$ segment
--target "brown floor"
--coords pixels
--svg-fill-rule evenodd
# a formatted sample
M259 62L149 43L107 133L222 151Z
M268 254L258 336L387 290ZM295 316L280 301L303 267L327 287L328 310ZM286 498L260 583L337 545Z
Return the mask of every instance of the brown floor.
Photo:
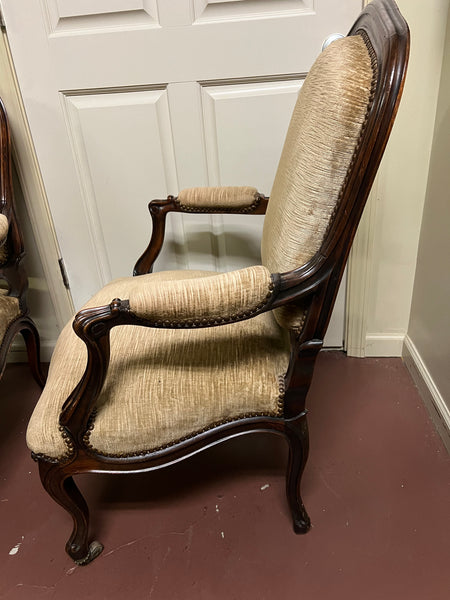
M9 365L0 384L0 599L12 599L174 599L381 600L447 600L450 596L450 460L400 359L351 359L334 352L320 355L309 400L311 451L303 482L303 496L314 525L306 537L293 534L284 493L285 445L281 438L258 434L225 444L178 465L152 474L112 476L86 475L79 480L91 507L93 533L106 546L102 555L88 567L75 567L63 550L70 531L70 518L42 491L36 468L25 446L24 436L28 418L40 392L23 365Z

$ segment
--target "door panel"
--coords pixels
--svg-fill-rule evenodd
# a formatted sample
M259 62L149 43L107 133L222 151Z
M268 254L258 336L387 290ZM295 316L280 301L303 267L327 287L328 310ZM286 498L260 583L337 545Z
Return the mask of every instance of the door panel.
M292 111L302 82L298 80L281 81L254 81L242 84L213 86L202 86L202 100L209 185L252 185L265 195L269 195ZM260 262L260 243L262 231L263 217L252 217L240 215L213 216L213 232L217 239L218 270L224 271L247 266Z
M133 215L139 214L146 205L146 190L151 186L157 196L164 197L177 187L176 167L172 141L167 89L64 96L68 127L68 135L72 143L81 186L82 196L98 271L103 286L113 278L129 274L131 262L143 251L143 241L148 235L148 223L146 218L134 220ZM118 228L122 222L122 231Z
M290 16L307 14L314 14L314 0L281 0L269 2L261 0L193 0L194 10L194 23L209 22L240 19L262 17L267 18L273 16Z
M289 118L300 84L330 33L346 32L361 9L362 0L101 0L0 0L17 73L55 227L70 279L73 298L77 308L111 277L130 274L133 264L147 243L152 228L146 205L150 199L176 193L185 186L250 184L269 194ZM191 216L170 215L166 242L157 268L201 268L227 270L253 263L259 255L260 218Z
M48 34L52 36L92 31L115 27L158 26L158 13L156 0L41 0Z

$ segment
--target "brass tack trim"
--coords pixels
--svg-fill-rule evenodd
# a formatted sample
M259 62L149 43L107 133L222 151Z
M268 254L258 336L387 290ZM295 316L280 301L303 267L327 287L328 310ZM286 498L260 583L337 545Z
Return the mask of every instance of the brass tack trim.
M174 202L178 208L184 212L193 213L226 213L243 214L250 213L257 209L261 201L261 197L258 193L254 195L254 199L252 203L239 209L237 208L223 206L211 207L197 207L190 205L185 204L180 202L177 197Z
M279 390L279 394L277 400L277 416L283 416L284 412L284 408L285 386L285 375L278 377Z
M305 310L302 315L302 316L301 320L298 326L296 327L295 332L297 336L300 336L304 328L304 327L308 312L309 311Z

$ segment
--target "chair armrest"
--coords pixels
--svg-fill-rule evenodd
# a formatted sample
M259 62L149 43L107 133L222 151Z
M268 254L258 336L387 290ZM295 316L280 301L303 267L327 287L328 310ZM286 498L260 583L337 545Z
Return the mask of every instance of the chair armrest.
M136 283L129 293L129 304L131 313L144 320L148 326L177 328L188 327L206 327L233 322L251 317L270 305L275 287L273 277L265 266L255 266L231 272L191 279L158 282L156 286L136 278Z
M181 211L185 212L200 213L233 213L242 214L255 213L262 203L264 204L264 212L268 202L264 203L265 197L261 194L254 187L242 186L240 187L208 187L188 188L181 191L175 200Z
M257 192L255 188L247 187L207 187L203 188L191 188L182 190L177 198L170 196L164 200L152 200L148 206L153 226L151 238L148 246L136 263L133 271L133 275L140 275L152 272L154 263L160 253L164 239L166 217L169 212L194 213L216 213L259 215L265 214L269 198Z
M0 247L3 245L6 240L9 228L9 223L8 219L5 215L0 213Z

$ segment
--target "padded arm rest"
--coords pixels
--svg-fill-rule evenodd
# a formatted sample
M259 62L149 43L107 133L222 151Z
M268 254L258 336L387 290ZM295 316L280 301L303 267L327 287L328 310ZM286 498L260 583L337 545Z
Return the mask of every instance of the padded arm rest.
M180 192L176 201L182 211L189 212L221 212L243 213L252 212L259 204L262 197L254 187L199 187L185 189Z
M248 187L204 187L202 188L191 188L182 190L177 198L170 196L165 200L154 200L149 203L149 209L153 223L153 227L151 239L147 248L138 260L134 268L134 275L141 275L152 271L154 263L160 252L164 240L166 215L170 212L203 213L220 213L258 215L265 214L269 198L257 192L256 188Z
M275 287L269 270L263 266L254 266L237 271L192 279L159 282L152 286L144 281L139 285L140 277L136 278L136 286L130 291L129 302L131 313L151 323L147 324L159 327L204 327L232 322L250 317L261 310L270 302Z
M6 215L0 213L0 246L2 246L6 240L9 228L9 223L7 218Z

